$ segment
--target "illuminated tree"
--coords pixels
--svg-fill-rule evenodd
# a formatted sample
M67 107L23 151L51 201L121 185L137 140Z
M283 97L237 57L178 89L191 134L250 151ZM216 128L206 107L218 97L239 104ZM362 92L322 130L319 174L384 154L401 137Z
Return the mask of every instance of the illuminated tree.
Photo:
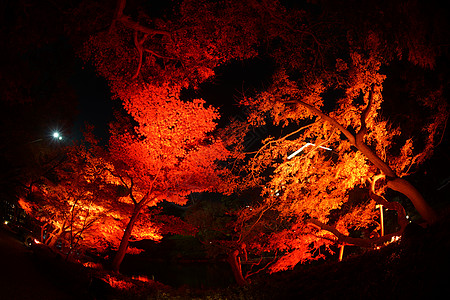
M213 108L204 108L202 100L187 103L164 93L157 94L154 92L142 90L141 99L135 99L136 111L140 115L135 117L141 125L132 129L129 122L116 123L112 131L109 149L114 168L111 173L118 178L127 189L131 205L129 213L130 219L125 230L117 255L113 262L113 269L118 270L128 245L128 240L140 213L148 206L154 206L159 202L164 200L178 204L185 204L189 193L219 188L220 184L220 172L215 162L226 158L228 153L221 141L213 138L209 134L215 127L213 120L218 116Z
M391 111L382 113L389 103L398 103L382 90L390 78L383 69L407 54L410 62L420 67L433 68L437 53L435 43L423 44L426 33L411 39L403 27L396 27L393 37L388 34L386 19L377 23L372 16L380 11L376 1L357 6L358 10L347 10L348 6L336 7L325 1L313 3L310 11L287 1L286 7L276 1L183 1L170 9L168 16L161 19L150 16L149 8L130 8L124 0L119 0L110 28L93 36L85 45L82 56L93 63L100 74L108 80L114 96L119 99L135 125L121 119L113 126L110 144L112 171L128 189L133 211L113 267L117 270L127 247L127 240L142 208L165 199L181 204L189 192L210 189L212 181L200 176L196 184L189 183L196 174L217 175L212 163L227 156L221 140L210 137L219 114L213 109L205 106L203 100L181 101L180 95L183 88L198 88L200 83L214 77L214 69L231 61L260 57L269 60L276 68L272 84L265 90L244 98L242 104L253 110L248 123L238 129L264 125L266 121L292 132L285 136L279 135L266 139L262 148L250 158L242 185L259 184L263 189L266 209L280 212L280 222L285 225L273 231L273 243L266 246L268 250L278 247L288 254L271 270L279 270L315 256L311 253L334 242L373 245L387 241L390 236L363 242L351 239L347 234L358 229L377 229L375 201L383 202L376 175L383 173L386 187L403 193L410 199L424 219L431 223L435 221L435 214L417 190L403 178L428 157L438 142L446 121L448 108L443 100L443 87L436 85L413 93L432 116L425 124L424 142L420 145L405 134L407 130L386 120L397 115ZM348 194L357 188L369 189L372 180L373 188L354 203L349 203ZM402 7L394 5L381 8L389 12L388 21L394 22ZM402 224L403 209L393 203ZM427 28L419 23L417 27L427 33ZM245 138L244 132L239 132L239 138ZM299 149L295 156L287 157ZM353 14L359 15L353 22Z
M343 26L330 27L330 36L323 30L314 35L318 47L312 60L305 60L303 50L294 51L303 47L301 39L291 39L295 34L286 36L274 58L279 66L271 86L254 97L245 97L241 103L254 110L249 117L249 123L257 128L269 122L291 133L280 137L268 137L258 151L252 153L245 172L245 182L249 185L255 183L262 186L266 205L279 211L281 219L291 224L288 228L273 233L273 243L286 254L270 268L272 272L292 267L299 262L311 259L314 252L335 243L372 247L382 244L401 234L406 225L405 213L400 204L388 202L382 197L377 183L381 173L385 187L404 194L413 204L421 216L429 223L436 222L436 215L417 189L403 178L430 156L441 138L448 118L448 106L443 97L443 86L439 84L426 86L420 93L416 92L422 81L415 81L416 85L410 94L422 105L421 109L430 114L429 118L421 118L423 129L417 131L405 129L412 124L393 124L388 122L388 118L398 116L390 110L391 115L382 114L386 97L393 106L401 100L389 98L391 94L383 92L383 87L390 78L382 73L381 68L390 64L396 57L393 49L385 46L389 41L384 38L382 30L363 31L368 28L343 22ZM366 229L377 230L375 202L397 211L400 228L398 232L374 239L351 238L350 232ZM285 21L284 27L294 32L301 31L301 24L291 22L290 13L279 17ZM369 191L357 201L349 201L349 194L357 188L363 188ZM398 49L411 53L410 46L400 41ZM430 62L436 58L430 52L427 58ZM418 63L414 54L410 59L413 64ZM415 131L416 137L404 135ZM433 63L424 63L424 67L432 67ZM338 51L329 45L337 45ZM416 67L416 74L422 72ZM411 97L407 94L400 95L404 97Z
M41 241L52 247L56 247L57 241L68 256L76 249L83 251L88 250L99 255L105 255L109 249L117 249L120 244L124 230L123 229L128 223L127 215L132 204L128 196L129 192L119 179L111 173L113 167L104 157L99 155L104 153L91 133L87 133L90 144L66 147L64 158L61 164L45 177L41 177L39 182L27 196L20 199L19 203L26 212L41 223ZM178 221L170 217L158 216L158 210L143 212L141 219L136 225L132 236L133 240L151 239L156 241L162 238L161 232L180 232ZM131 248L127 251L134 254L142 251L138 249ZM153 224L152 219L157 219L159 224Z
M41 223L41 240L53 248L58 240L62 242L62 246L69 256L74 250L80 247L84 249L91 248L102 248L90 237L99 235L94 229L98 222L103 222L109 215L113 214L113 203L116 198L116 187L108 178L108 174L101 161L95 158L83 146L69 146L65 148L63 157L59 165L50 172L41 177L39 181L28 195L20 199L19 203L26 212Z
M135 225L142 211L164 200L183 205L189 193L221 188L221 178L225 171L221 171L216 163L227 158L228 152L221 140L212 136L219 115L216 109L206 106L202 99L184 101L179 98L182 88L194 87L214 75L213 68L232 59L243 59L253 56L252 40L244 35L237 35L233 27L245 20L239 9L241 5L237 3L230 7L226 15L208 19L217 8L217 4L187 1L180 6L178 19L166 21L144 17L136 21L125 15L125 1L118 1L114 20L108 31L97 34L87 43L83 56L93 61L99 73L107 79L115 96L121 100L124 108L131 118L117 115L117 121L111 127L111 136L109 144L109 160L112 164L111 173L127 188L130 206L126 216L130 217L111 267L117 271L122 261ZM231 47L226 45L231 39L239 40ZM194 5L201 4L201 14ZM225 35L219 35L226 28ZM214 26L208 27L207 22Z

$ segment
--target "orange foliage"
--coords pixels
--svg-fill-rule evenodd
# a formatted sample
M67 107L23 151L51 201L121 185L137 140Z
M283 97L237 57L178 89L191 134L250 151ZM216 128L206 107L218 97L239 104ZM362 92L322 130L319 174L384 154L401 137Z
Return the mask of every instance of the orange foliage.
M112 275L105 275L103 279L102 279L112 287L116 289L125 290L129 290L134 287L134 284L131 282L121 279L118 278Z
M109 142L107 162L111 164L110 173L117 178L128 191L128 200L121 201L122 217L129 218L114 264L118 269L129 238L140 239L145 236L158 239L160 234L137 224L142 220L149 221L141 216L145 209L164 200L182 205L186 203L188 193L223 189L222 179L228 172L218 167L217 162L225 160L231 155L221 140L212 136L219 114L215 108L206 105L203 99L180 100L180 93L183 88L196 88L199 84L214 75L214 68L232 59L242 59L254 56L254 29L243 15L251 12L244 10L239 2L234 2L227 6L225 14L215 15L217 4L200 1L184 1L179 8L180 18L173 20L163 20L153 23L153 28L140 24L124 14L125 1L120 1L110 30L96 34L86 43L82 56L93 62L100 75L107 79L114 97L120 99L128 116L116 114L116 121L111 126L111 137ZM237 24L247 24L241 27L249 35L235 33ZM204 26L213 20L215 26ZM201 5L201 10L193 4Z
M20 198L18 202L18 203L23 210L28 214L31 215L33 211L33 208L31 203L27 202L22 198Z
M217 161L228 159L230 153L224 144L236 146L236 157L242 160L234 166L242 166L240 188L260 186L264 200L252 209L233 212L237 220L230 225L238 237L234 240L217 242L235 251L248 242L254 249L272 251L282 248L283 256L271 270L280 270L292 267L298 262L316 258L315 251L336 241L330 233L308 226L308 218L347 233L356 228L372 228L377 213L372 202L362 196L351 201L349 196L356 188L367 189L372 178L381 171L389 178L394 179L409 172L429 156L448 117L448 106L443 104L441 92L428 93L421 99L436 117L423 128L429 134L424 149L415 149L414 141L402 135L402 130L391 125L383 112L385 75L380 70L394 59L408 53L410 62L429 67L434 65L435 56L431 46L423 46L425 27L400 14L405 23L415 26L419 33L415 39L399 25L393 35L404 43L395 43L378 28L352 18L342 18L337 22L307 19L305 11L285 8L277 1L229 1L225 3L220 1L185 0L177 7L178 19L151 20L144 25L124 14L126 1L120 1L110 28L93 36L85 45L83 57L93 62L100 74L108 80L114 97L120 99L130 118L119 116L112 126L108 160L110 171L127 190L128 201L121 201L121 216L131 216L123 238L127 240L143 209L164 200L184 205L188 193L223 189L222 180L229 173L217 167ZM259 151L249 156L239 152L244 148L237 143L246 137L242 132L222 140L212 136L219 113L200 99L180 100L182 88L197 88L201 82L213 77L215 68L231 61L251 58L261 54L259 48L277 67L269 88L241 101L251 110L247 124L235 122L231 130L244 130L270 122L279 127L304 126L283 137L267 137ZM390 188L414 190L412 201L430 220L434 218L420 194L404 181L391 181ZM292 158L287 158L306 143L314 144ZM358 9L375 13L382 10L368 5ZM354 12L340 11L339 17L347 16ZM234 178L228 189L235 188L238 184ZM271 228L273 232L267 233L264 228ZM397 13L403 9L394 5ZM275 221L265 216L277 216ZM397 139L406 143L399 146ZM272 236L272 242L268 242L267 236Z
M421 153L414 150L412 139L408 139L394 159L391 167L389 157L397 145L392 141L402 133L398 128L392 128L380 114L383 100L382 87L386 77L379 72L382 62L376 55L363 55L351 50L349 60L337 59L335 74L325 73L316 76L305 85L301 82L292 80L282 67L273 77L273 85L253 98L244 98L241 103L252 109L248 122L255 127L264 125L270 115L270 121L277 125L285 126L297 124L308 124L281 138L268 137L258 151L247 156L244 181L246 185L261 185L265 206L279 212L280 223L285 221L287 229L275 231L270 239L272 243L265 246L265 251L280 251L284 254L269 270L276 271L292 268L297 263L318 258L312 254L339 239L328 231L317 227L312 228L307 225L310 218L338 230L341 234L348 235L351 231L364 229L371 230L377 229L378 214L373 201L367 201L367 197L349 201L349 194L356 188L368 189L372 178L381 170L395 178L395 171L402 175L409 173L412 165L421 163L428 157L436 141L436 132L441 132L449 111L440 98L439 117L432 120L429 126L425 127L431 135ZM324 105L324 93L337 89L345 91L331 112L325 113L320 110ZM425 209L425 213L432 219L433 214ZM345 81L341 81L339 74L345 74ZM421 197L410 200L421 202ZM314 146L304 147L307 142ZM267 176L268 169L272 175Z

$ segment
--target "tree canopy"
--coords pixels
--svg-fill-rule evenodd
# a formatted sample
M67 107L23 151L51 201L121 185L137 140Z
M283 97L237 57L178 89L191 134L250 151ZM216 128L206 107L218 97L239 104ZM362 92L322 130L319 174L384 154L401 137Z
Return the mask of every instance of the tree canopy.
M239 198L233 204L212 202L191 207L186 218L190 225L171 218L175 232L182 226L197 235L210 251L224 251L240 284L247 283L241 262L262 257L274 257L263 267L248 270L247 275L264 270L272 272L293 268L296 264L320 258L340 245L354 245L372 248L388 243L402 234L408 222L403 204L390 200L393 190L402 202L410 201L425 223L432 224L439 217L409 178L433 153L443 140L449 115L448 90L448 15L444 12L434 15L441 6L434 2L425 4L418 1L278 1L260 0L226 1L189 0L164 3L118 0L114 5L106 1L63 1L59 9L74 17L55 19L55 24L67 24L67 31L52 30L47 43L55 43L62 34L66 36L84 62L93 66L99 76L106 79L115 103L115 113L106 145L101 145L89 130L86 136L87 146L73 146L66 154L64 163L48 172L28 175L28 182L40 182L41 208L22 205L43 222L53 222L54 235L69 234L70 245L80 244L100 248L111 247L118 250L111 267L117 272L131 240L162 238L153 207L163 201L184 205L192 193L213 191ZM256 60L266 62L271 81L241 94L236 104L232 98L227 104L238 105L246 115L219 128L220 110L201 97L191 97L187 90L201 93L203 85L220 79L219 69ZM53 91L51 99L59 99L60 94L71 95L65 87L52 89L55 78L37 85L35 75L17 81L16 66L8 62L6 66L11 76L3 80L5 105L38 101L43 97L36 91L44 87ZM22 58L10 50L3 59L18 60L20 69L31 70L26 58L33 54L30 41L20 36L21 18L17 18L8 37L14 37L14 44L23 47ZM395 230L383 236L379 232L381 227L377 205L395 211L398 223ZM255 150L246 148L249 134L265 127ZM38 40L37 58L47 57L43 40ZM257 191L259 196L247 199L243 193ZM49 68L53 76L60 73L57 68ZM56 58L47 65L55 66Z
M404 210L393 203L390 208L398 211L400 230L390 235L370 240L354 239L348 235L358 230L374 231L378 228L376 204L388 204L376 193L383 193L386 187L404 194L428 223L435 223L436 215L417 189L404 179L428 157L442 138L448 117L448 104L444 97L444 81L431 83L414 99L406 94L397 95L417 102L430 114L414 121L422 124L422 132L414 136L406 136L412 131L390 121L391 114L386 114L385 101L389 101L392 108L400 101L383 90L385 81L389 80L389 74L385 70L406 53L408 59L402 59L402 63L415 65L416 72L424 74L429 68L433 68L439 52L446 51L432 39L426 41L422 33L430 29L425 23L414 24L421 34L413 37L401 26L393 28L394 37L386 35L387 19L406 11L419 14L417 4L382 7L387 11L382 23L372 20L372 14L377 14L381 8L371 2L355 6L362 13L355 18L349 18L355 11L343 11L332 5L323 7L324 15L311 19L309 25L316 29L312 35L316 48L309 60L303 57L303 49L308 49L307 43L291 34L282 35L283 42L277 44L274 59L279 63L270 87L252 97L244 97L240 103L252 109L247 122L255 127L264 126L269 122L288 129L284 136L269 136L263 141L260 149L246 155L244 183L262 186L265 206L279 212L280 219L289 222L291 227L275 233L273 238L286 253L272 268L273 272L294 266L299 262L313 258L312 253L334 241L340 243L371 247L401 234L406 224ZM284 22L283 27L297 33L307 24ZM366 195L352 200L350 195L357 188L367 189ZM382 192L376 185L380 173L385 180ZM290 20L290 12L286 12L280 20ZM336 9L331 16L326 14L331 6Z

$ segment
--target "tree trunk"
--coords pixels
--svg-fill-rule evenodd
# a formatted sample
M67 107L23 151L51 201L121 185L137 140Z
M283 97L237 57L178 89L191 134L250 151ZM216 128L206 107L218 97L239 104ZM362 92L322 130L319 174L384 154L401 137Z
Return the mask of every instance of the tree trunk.
M241 263L240 265L238 254L239 256L239 250L235 250L230 253L229 254L227 260L231 267L233 272L233 274L238 285L243 286L247 284L248 283L245 279L242 274Z
M415 208L423 218L425 220L430 224L434 224L437 220L437 216L435 212L427 203L421 194L414 186L404 179L400 178L396 178L393 180L389 180L386 185L391 189L399 192L403 194L410 199L413 204Z
M45 243L50 247L54 247L57 241L65 231L65 220L62 225L51 233L50 234L50 238L47 239Z
M398 177L392 169L383 161L365 144L361 142L357 142L355 146L378 168L386 175L387 182L387 186L391 189L399 192L405 195L412 203L417 211L423 218L428 224L432 224L436 222L437 218L436 214L432 208L430 207L421 194L414 186L404 179Z
M126 253L127 247L128 249L129 239L130 237L135 223L139 215L142 205L137 205L134 209L131 217L129 222L128 223L123 236L118 250L113 260L111 267L113 271L118 272L120 268L120 266Z

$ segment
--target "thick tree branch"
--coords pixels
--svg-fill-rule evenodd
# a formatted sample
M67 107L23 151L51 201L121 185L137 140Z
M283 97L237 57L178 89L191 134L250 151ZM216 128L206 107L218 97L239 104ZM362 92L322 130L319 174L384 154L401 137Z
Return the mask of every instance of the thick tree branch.
M119 21L126 27L133 29L142 33L147 34L152 36L157 35L162 35L169 36L171 35L169 31L164 30L154 29L143 26L138 23L131 20L129 16L123 15L122 15L120 19L117 21Z
M303 106L317 116L323 119L328 122L334 126L338 129L345 135L352 145L356 145L356 140L354 135L352 134L345 128L333 118L324 113L320 110L315 107L314 106L300 100L298 100L295 102Z
M130 181L129 193L130 197L133 202L133 203L136 207L137 203L137 202L133 195L133 190L134 182L132 177L129 177Z
M373 248L377 246L380 246L387 242L391 241L393 237L400 236L403 232L402 230L378 238L370 239L355 238L347 236L338 231L335 227L325 224L316 219L310 219L306 222L319 229L328 231L329 232L336 236L338 243L345 245L352 245L367 248Z
M375 191L375 186L378 179L381 179L385 177L382 174L375 176L371 184L371 188L369 196L372 199L377 203L382 205L386 208L390 210L395 210L397 213L397 221L400 227L401 227L400 231L404 232L403 231L406 227L408 223L408 221L406 218L406 213L404 207L398 202L391 202L387 201L384 197L377 195Z
M300 100L296 100L290 103L297 103L306 108L315 115L325 120L338 129L344 134L351 144L355 146L359 150L378 168L388 177L393 178L397 177L395 173L384 161L379 158L375 152L366 145L363 141L363 134L365 130L359 132L359 137L357 137L352 134L338 122L333 118L324 113L320 110L313 106ZM365 127L365 120L366 120L369 112L373 96L373 86L371 92L369 96L369 102L368 106L364 112L363 111L362 119L364 119L364 125L360 124L362 128Z
M361 127L356 135L355 142L355 147L360 151L378 168L389 178L396 178L397 176L393 170L381 159L379 157L373 150L364 143L364 137L367 132L366 122L371 109L373 105L374 84L373 83L369 92L369 96L368 103L366 108L361 115Z
M397 177L396 173L391 169L389 165L385 162L368 146L363 142L361 141L356 144L355 147L360 151L379 169L385 174L387 178L392 179Z

